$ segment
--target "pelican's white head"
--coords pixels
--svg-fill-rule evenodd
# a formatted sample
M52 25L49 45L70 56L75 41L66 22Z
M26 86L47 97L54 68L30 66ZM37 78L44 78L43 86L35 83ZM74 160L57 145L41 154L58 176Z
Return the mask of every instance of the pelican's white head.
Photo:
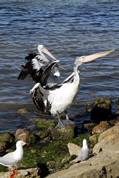
M26 143L24 141L20 140L16 142L16 148L26 145Z
M42 50L44 47L44 45L38 45L37 48L38 52L42 51Z

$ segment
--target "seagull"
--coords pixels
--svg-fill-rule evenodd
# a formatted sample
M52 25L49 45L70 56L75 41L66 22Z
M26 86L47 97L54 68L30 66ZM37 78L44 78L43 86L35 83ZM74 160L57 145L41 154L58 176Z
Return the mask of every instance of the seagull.
M72 74L64 80L64 82L58 85L54 86L50 88L43 88L40 83L36 83L32 89L30 91L33 101L37 108L42 108L42 111L44 108L44 111L48 111L50 112L52 116L57 117L59 122L58 123L59 126L64 127L63 124L60 119L60 115L64 112L66 116L66 120L69 121L69 118L66 112L66 111L71 105L79 89L80 81L79 72L80 74L79 67L84 63L86 63L91 62L96 59L102 57L103 57L111 53L114 50L110 50L108 51L101 52L86 56L76 57Z
M24 141L20 140L16 142L16 150L12 152L8 153L5 155L1 157L0 158L0 164L9 168L10 169L15 166L16 166L17 162L21 161L23 157L23 147L26 143ZM15 172L12 173L15 175Z
M49 77L52 72L55 77L59 77L60 75L58 63L59 63L59 59L58 61L48 50L44 45L38 45L37 49L38 51L38 53L31 53L27 56L24 58L27 60L26 64L21 66L22 68L18 77L18 80L24 80L27 76L29 73L34 82L40 82L42 86L46 84ZM50 58L47 58L48 56ZM47 54L47 57L46 56Z
M83 143L78 155L77 158L72 161L72 163L75 163L87 160L89 157L89 150L88 146L87 141L86 139L83 139Z

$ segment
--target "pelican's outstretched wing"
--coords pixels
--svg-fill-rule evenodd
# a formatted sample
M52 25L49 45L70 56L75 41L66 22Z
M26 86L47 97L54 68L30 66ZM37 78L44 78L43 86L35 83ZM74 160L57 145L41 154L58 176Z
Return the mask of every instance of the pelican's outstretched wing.
M41 83L38 83L34 85L34 86L30 91L30 93L32 97L32 99L37 109L43 112L46 112L49 105L48 104L47 95L49 94L44 90L46 89L43 89L41 85L39 84Z
M43 99L43 94L40 92L39 87L36 87L33 91L32 93L31 91L31 94L33 102L38 110L42 111L43 113L45 111L45 107Z
M19 79L17 80L24 80L27 76L27 75L32 73L33 69L31 68L33 68L32 63L32 59L36 57L38 55L35 53L30 53L24 58L28 61L24 64L26 65L21 65L22 68L17 78Z
M38 55L37 53L30 53L24 58L28 61L30 61Z
M30 62L25 63L27 64L21 66L22 68L17 78L19 80L24 80L27 76L29 73Z
M54 66L56 65L57 61L55 61L51 63L45 68L47 69L44 69L41 79L41 82L40 82L42 86L46 85L49 77L51 73Z

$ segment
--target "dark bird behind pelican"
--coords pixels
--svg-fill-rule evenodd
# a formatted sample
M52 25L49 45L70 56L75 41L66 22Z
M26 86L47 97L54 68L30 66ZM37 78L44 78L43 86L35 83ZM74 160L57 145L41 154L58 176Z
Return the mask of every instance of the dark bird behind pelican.
M44 45L38 45L38 53L31 53L27 56L25 58L27 61L25 65L22 65L22 68L20 73L18 77L18 80L23 80L28 76L26 75L30 75L34 82L40 82L42 86L45 85L46 85L48 79L51 74L51 72L54 76L59 77L60 75L59 68L58 64L59 62L48 50Z

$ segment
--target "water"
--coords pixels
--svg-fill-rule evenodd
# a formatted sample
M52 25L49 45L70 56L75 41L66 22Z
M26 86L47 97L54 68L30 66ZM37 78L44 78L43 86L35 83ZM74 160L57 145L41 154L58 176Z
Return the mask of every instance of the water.
M81 67L81 77L80 96L78 93L77 102L84 103L99 96L107 96L111 98L119 97L119 86L118 82L119 76L119 36L119 0L92 0L91 2L88 0L40 0L3 0L5 1L0 0L0 85L0 106L4 103L8 104L19 105L33 103L29 95L29 91L33 85L32 81L29 79L22 81L16 80L20 70L20 65L24 63L24 58L27 54L29 52L36 50L37 44L44 44L57 58L61 60L61 64L66 69L62 71L62 80L72 72L73 64L76 56L86 55L101 51L112 49L117 49L114 53L107 57L100 59L93 63L85 65ZM0 116L3 128L7 124L9 119L4 116L10 114L6 104L6 112L0 107ZM15 129L21 121L18 119L14 123L11 116L11 122L6 129ZM79 108L74 108L76 114L79 110ZM7 118L5 123L3 122L3 118ZM16 117L15 113L13 117Z

